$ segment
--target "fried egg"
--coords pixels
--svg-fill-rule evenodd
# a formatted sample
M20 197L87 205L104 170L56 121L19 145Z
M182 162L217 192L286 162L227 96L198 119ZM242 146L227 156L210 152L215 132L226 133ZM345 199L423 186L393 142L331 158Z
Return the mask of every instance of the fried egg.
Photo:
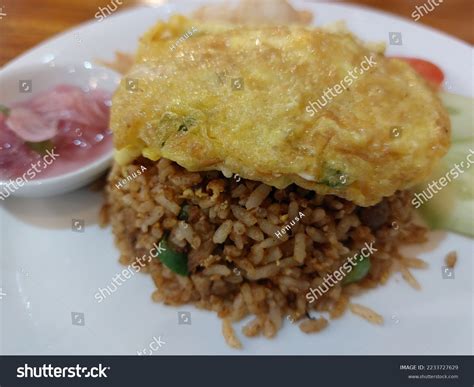
M323 195L333 194L351 201L360 206L371 206L399 190L408 189L429 176L436 162L446 153L450 143L450 124L448 116L436 93L405 62L387 58L364 44L351 34L299 25L279 26L270 25L256 26L205 23L175 15L169 21L160 22L141 38L133 67L123 80L113 99L111 127L114 134L117 162L126 163L141 155L155 161L163 157L174 161L189 171L220 170L229 178L232 174L280 188L295 184Z

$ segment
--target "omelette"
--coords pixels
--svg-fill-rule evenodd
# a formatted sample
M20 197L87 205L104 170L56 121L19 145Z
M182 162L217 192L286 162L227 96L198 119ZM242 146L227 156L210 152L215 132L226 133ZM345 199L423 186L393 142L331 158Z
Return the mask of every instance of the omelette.
M220 171L227 177L234 175L280 188L295 184L323 195L332 194L363 206L374 205L399 190L408 189L429 176L435 163L446 153L450 143L450 125L448 116L435 92L405 62L388 58L365 45L347 31L336 32L299 25L277 26L235 26L227 24L205 23L182 16L174 16L168 21L159 23L142 37L133 66L113 98L111 126L114 133L117 162L124 164L141 155L151 160L166 158L175 162L189 171ZM369 60L372 66L350 83L323 108L314 110L315 102L346 79L351 70L359 68L364 60ZM128 82L136 86L131 91Z

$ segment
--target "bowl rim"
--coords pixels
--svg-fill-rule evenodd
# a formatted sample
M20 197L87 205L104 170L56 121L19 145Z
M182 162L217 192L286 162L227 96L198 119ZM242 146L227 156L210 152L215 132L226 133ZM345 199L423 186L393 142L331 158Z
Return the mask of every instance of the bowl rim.
M74 72L69 72L73 67L77 71L91 72L100 71L104 71L110 74L113 81L119 87L122 76L116 71L105 66L88 61L79 62L79 63L61 61L52 66L47 62L37 63L0 69L0 80L8 78L17 77L21 79L22 74L27 74L30 78L35 73L40 73L60 71L67 72L73 76ZM24 174L7 180L0 178L0 188L2 189L18 179L23 179L23 184L19 189L26 185L30 188L45 185L52 185L84 175L101 168L112 161L114 153L114 146L112 148L86 164L67 172L54 176L42 178L40 177L29 180L22 178ZM31 98L36 94L45 91L47 87L38 90L34 90L27 98ZM50 88L60 83L56 78L52 76ZM82 88L79 81L74 84ZM5 96L9 91L5 88Z
M25 180L22 176L20 176L7 180L0 180L0 189L6 186L12 182L16 182L16 179L22 179L24 182L23 186L27 186L31 187L44 185L47 184L57 184L62 180L66 180L71 179L75 176L85 174L95 169L102 167L102 164L106 164L113 160L114 152L113 148L101 156L89 163L85 165L73 170L57 176L54 176L29 180Z

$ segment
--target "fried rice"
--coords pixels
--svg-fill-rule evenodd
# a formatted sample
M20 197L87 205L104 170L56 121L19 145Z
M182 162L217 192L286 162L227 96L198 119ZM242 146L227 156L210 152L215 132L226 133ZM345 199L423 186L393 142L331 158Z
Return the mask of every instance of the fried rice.
M351 297L385 283L391 274L398 271L416 289L419 285L409 268L423 268L426 264L415 258L405 258L398 252L401 244L420 243L426 240L426 229L414 223L410 191L398 192L372 207L359 207L348 201L330 195L322 196L294 185L282 190L238 177L226 178L219 172L189 172L172 161L163 158L156 162L140 157L128 165L122 166L115 164L108 178L105 203L102 214L104 223L111 223L122 264L129 265L151 250L153 245L166 237L173 249L187 255L189 275L185 276L175 273L158 259L151 260L143 270L151 275L157 288L151 296L154 301L170 305L194 304L198 308L215 311L223 321L223 333L229 346L240 348L241 344L231 325L249 316L254 318L241 329L246 337L262 336L273 338L285 323L299 324L301 331L308 333L319 332L327 327L329 320L341 317L348 309L378 325L384 320L376 312L351 302ZM306 297L309 289L321 285L325 276L341 268L348 256L357 254L366 242L373 242L377 250L370 257L370 271L362 280L346 285L337 282L327 293L310 303ZM133 174L134 179L122 187L116 184ZM281 237L275 236L289 223L291 228ZM147 169L140 175L134 173L143 166ZM298 222L292 222L300 213L304 214ZM182 216L185 207L187 216Z

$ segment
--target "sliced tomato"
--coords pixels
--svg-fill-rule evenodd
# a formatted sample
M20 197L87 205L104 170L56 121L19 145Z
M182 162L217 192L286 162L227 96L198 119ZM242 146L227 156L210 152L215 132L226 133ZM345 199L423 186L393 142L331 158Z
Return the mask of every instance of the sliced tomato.
M406 57L394 57L394 58L405 61L412 66L412 68L420 74L424 78L428 81L435 84L436 86L440 86L444 79L444 74L440 68L431 62L423 59L414 58Z

